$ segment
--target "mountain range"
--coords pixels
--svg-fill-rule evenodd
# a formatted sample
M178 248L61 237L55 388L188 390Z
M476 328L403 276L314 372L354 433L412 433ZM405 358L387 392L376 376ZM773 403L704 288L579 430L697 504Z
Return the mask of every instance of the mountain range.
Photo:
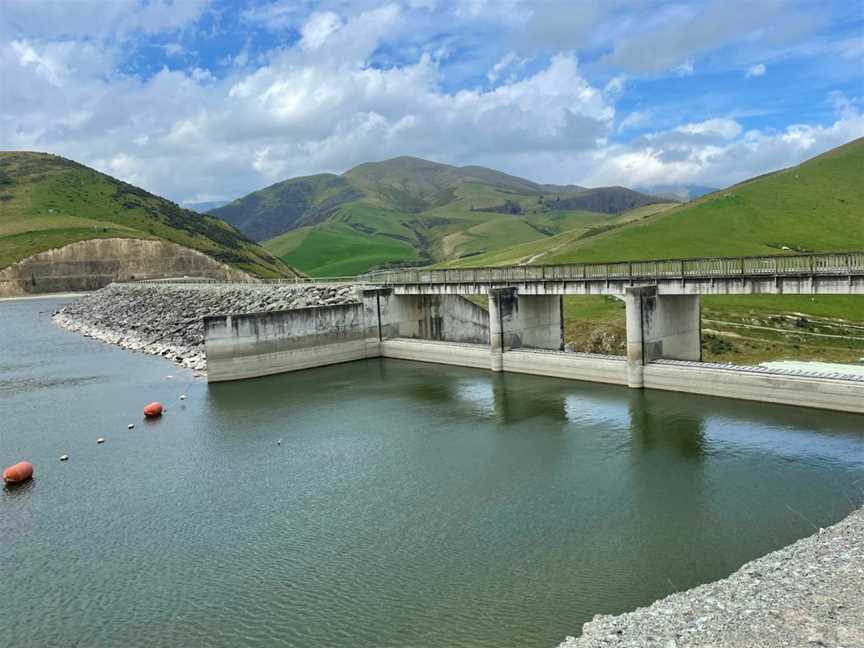
M479 166L452 166L412 157L403 157L361 164L341 175L324 174L288 179L209 211L259 242L285 262L313 275L355 274L376 267L391 265L424 265L453 258L467 258L509 245L542 240L576 227L586 230L611 225L631 210L649 207L653 210L667 208L671 201L620 187L585 188L577 185L542 184Z

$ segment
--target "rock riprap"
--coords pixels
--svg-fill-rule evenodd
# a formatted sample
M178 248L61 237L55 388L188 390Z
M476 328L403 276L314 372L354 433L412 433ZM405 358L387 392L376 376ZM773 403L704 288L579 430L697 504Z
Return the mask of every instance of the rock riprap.
M166 357L185 367L200 371L206 370L202 317L210 315L250 313L342 304L356 302L357 296L353 286L224 284L217 285L112 284L65 306L54 314L54 321L63 328L135 351Z
M569 638L558 648L753 648L788 648L795 647L850 648L864 646L864 509L859 509L837 524L746 564L730 577L669 596L647 607L617 616L599 615L584 625L581 638Z

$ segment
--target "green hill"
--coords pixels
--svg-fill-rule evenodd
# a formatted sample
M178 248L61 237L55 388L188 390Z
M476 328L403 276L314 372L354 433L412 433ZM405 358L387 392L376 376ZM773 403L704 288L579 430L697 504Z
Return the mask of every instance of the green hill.
M255 192L209 213L234 225L251 237L265 241L264 245L287 263L317 276L363 272L372 267L392 265L423 265L451 258L467 258L510 245L543 240L574 228L589 229L606 226L611 216L635 206L657 203L662 200L619 187L589 190L575 185L544 185L479 166L458 167L410 157L403 157L356 166L341 176L329 174L290 179Z
M172 202L70 160L52 154L29 152L0 152L0 269L37 253L79 241L97 238L124 238L161 239L200 251L219 261L260 276L289 276L295 273L280 260L221 220L182 208Z
M814 252L839 251L864 248L864 137L793 167L749 180L690 202L591 237L569 237L565 234L548 242L554 250L533 262L542 263L710 256L729 256L781 254L787 251ZM519 262L526 256L523 247L496 251L493 263L500 265Z
M319 175L296 178L281 182L210 211L209 213L231 224L251 238L261 242L307 222L313 222L337 206L361 198L363 194L343 177L331 174Z

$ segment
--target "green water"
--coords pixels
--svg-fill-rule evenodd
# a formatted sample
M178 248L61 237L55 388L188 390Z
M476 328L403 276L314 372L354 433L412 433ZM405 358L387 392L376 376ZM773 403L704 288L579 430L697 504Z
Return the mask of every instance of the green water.
M395 361L369 361L238 383L209 386L163 360L134 354L57 329L49 319L57 299L0 303L0 465L26 458L35 463L36 479L22 488L0 490L0 637L9 646L551 647L597 613L616 613L732 572L742 563L835 522L861 503L864 480L864 417L734 401ZM141 421L142 406L159 399L170 411L156 424Z

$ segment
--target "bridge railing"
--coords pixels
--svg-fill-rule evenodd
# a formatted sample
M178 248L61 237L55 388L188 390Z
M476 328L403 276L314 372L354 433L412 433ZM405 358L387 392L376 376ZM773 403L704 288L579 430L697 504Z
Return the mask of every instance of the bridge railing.
M622 262L442 269L413 269L380 271L368 273L358 278L370 283L383 284L491 283L567 280L624 280L710 278L726 278L760 276L843 275L864 274L864 252L858 252L737 257L670 259Z

